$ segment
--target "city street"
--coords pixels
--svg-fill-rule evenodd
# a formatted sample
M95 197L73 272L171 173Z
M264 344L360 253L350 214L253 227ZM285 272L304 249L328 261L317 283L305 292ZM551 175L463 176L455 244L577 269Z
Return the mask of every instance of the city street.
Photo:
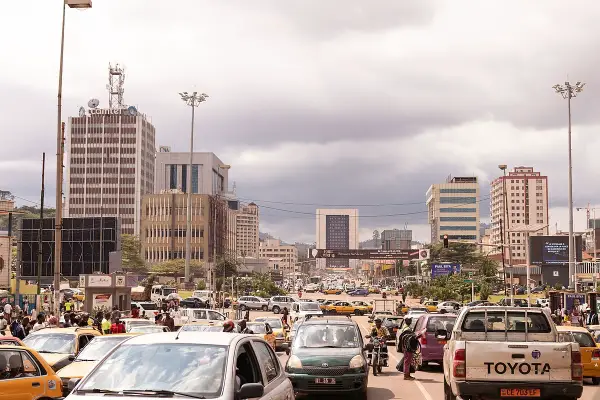
M394 368L399 361L401 356L391 344L388 349L390 356L390 366L384 369L382 374L377 376L370 375L368 393L369 399L385 400L396 399L407 399L430 400L443 399L443 378L441 366L433 364L415 374L416 380L411 382L403 380L403 375ZM358 300L369 301L376 299L381 299L381 295L371 295L367 297L353 297L343 294L338 296L319 293L303 294L303 298L309 298L313 299L322 298L352 301ZM594 386L587 379L584 385L583 400L592 400L600 397L600 387ZM360 316L352 317L360 326L363 336L369 332L368 316ZM255 311L251 313L251 319L261 316L269 316L275 314ZM285 366L288 356L284 353L278 353L281 363ZM393 299L402 299L397 296Z

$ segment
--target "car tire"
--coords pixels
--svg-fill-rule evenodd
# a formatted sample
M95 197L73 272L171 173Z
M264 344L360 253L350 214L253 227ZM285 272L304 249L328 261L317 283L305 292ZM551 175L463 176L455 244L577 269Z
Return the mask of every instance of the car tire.
M274 306L272 310L274 314L279 314L280 312L280 307L278 306Z
M243 304L239 306L240 311L245 312L247 310L247 306L244 304Z
M600 383L600 378L596 377L593 377L592 379L592 383L595 385L599 385Z
M354 313L357 317L358 316L362 315L360 310L356 309L355 308Z
M261 309L263 310L261 311L268 311L268 306L267 305L263 305Z

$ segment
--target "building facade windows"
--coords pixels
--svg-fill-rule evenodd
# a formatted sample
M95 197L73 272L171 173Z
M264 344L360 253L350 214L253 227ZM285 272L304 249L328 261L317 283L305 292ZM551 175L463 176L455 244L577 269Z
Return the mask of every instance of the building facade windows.
M443 204L472 204L476 203L476 197L440 197L440 203Z
M199 193L198 187L198 180L199 176L198 175L199 171L199 167L197 164L193 164L195 165L192 165L192 174L191 178L192 188L192 193L196 194Z
M476 231L478 227L474 226L440 226L440 230L443 231Z
M447 235L449 240L476 240L478 236L474 235ZM445 235L440 235L440 240L443 240Z
M175 165L170 165L170 186L169 184L170 189L177 189L177 166Z
M443 222L459 222L463 221L470 222L476 222L478 218L474 217L458 216L460 217L440 217L440 221Z
M454 207L456 208L441 208L439 209L440 213L474 213L478 210L475 208L458 208Z
M471 188L447 188L445 189L440 189L439 191L440 193L457 194L469 193L470 194L475 194L477 193L477 189Z
M182 188L182 192L187 193L187 173L188 165L183 165L181 166L182 172L182 182L181 186Z

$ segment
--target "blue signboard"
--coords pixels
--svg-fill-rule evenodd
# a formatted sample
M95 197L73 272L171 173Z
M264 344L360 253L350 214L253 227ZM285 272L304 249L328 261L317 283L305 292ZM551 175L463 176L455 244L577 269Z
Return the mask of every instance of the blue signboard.
M569 312L573 309L575 305L579 306L584 304L585 302L586 304L585 294L573 293L565 293L565 307L568 312Z
M431 264L431 277L434 278L441 276L453 275L460 273L461 269L460 264Z

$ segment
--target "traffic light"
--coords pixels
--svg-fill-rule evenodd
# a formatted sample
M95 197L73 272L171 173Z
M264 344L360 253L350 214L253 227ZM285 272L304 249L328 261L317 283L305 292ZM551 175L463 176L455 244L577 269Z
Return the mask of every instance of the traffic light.
M443 238L443 246L444 248L448 248L449 246L448 236L446 235L444 235Z

